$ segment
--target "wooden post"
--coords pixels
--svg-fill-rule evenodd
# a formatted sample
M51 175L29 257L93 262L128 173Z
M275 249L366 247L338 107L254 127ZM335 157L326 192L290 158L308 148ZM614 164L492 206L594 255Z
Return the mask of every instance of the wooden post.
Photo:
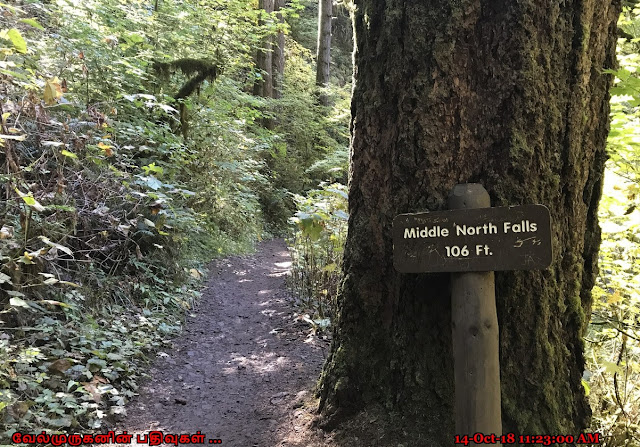
M495 300L494 272L481 272L452 273L452 316L455 393L455 427L457 435L473 435L478 432L488 435L495 434L498 438L502 433L499 355L499 333ZM490 196L481 184L458 184L452 190L448 199L449 209L465 209L490 207Z

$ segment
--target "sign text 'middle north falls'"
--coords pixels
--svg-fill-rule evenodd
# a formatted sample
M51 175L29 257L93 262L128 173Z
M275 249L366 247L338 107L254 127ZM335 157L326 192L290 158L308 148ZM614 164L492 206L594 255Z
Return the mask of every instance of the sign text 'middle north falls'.
M551 243L550 217L548 209L542 205L526 205L509 207L467 209L414 214L404 214L396 216L393 223L394 265L398 271L408 273L431 272L490 271L499 270L525 270L546 268L551 264Z

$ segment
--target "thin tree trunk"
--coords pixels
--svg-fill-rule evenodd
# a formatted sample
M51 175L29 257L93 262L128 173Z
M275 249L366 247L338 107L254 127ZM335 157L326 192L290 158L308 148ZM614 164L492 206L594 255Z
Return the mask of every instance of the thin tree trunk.
M317 61L316 84L320 88L324 89L328 88L330 80L330 61L331 39L332 6L333 0L319 0L318 40L317 45ZM329 98L325 91L320 93L320 103L325 106L329 105Z
M285 58L285 36L283 31L279 31L275 37L275 42L273 54L273 99L279 99L282 95L282 83L284 78ZM285 6L286 0L275 0L275 11L279 11L284 8ZM276 16L280 24L284 24L284 19L281 13L278 12Z
M273 40L273 36L269 35L262 40L260 49L258 50L256 60L256 66L259 71L261 76L254 85L254 95L267 98L271 98L273 94L273 83L272 79L273 61L272 54ZM267 14L273 12L274 8L274 0L259 0L259 8L264 10ZM262 19L259 24L264 25L265 23Z
M261 47L257 53L256 62L256 66L260 73L260 78L254 83L254 95L266 98L273 98L273 41L274 39L272 35L268 35L262 40ZM264 10L267 13L272 13L274 10L274 0L259 0L259 8ZM275 124L273 119L269 118L263 118L262 123L267 129L273 129ZM261 25L265 24L264 20L260 20Z
M339 299L332 347L319 384L320 408L329 427L344 415L367 409L366 423L376 413L376 427L393 429L387 414L397 414L396 422L405 445L453 445L453 364L451 350L450 278L448 274L399 274L393 269L391 223L396 214L445 209L448 191L457 183L478 182L490 192L493 206L543 203L551 210L554 260L550 268L540 271L495 273L499 323L503 427L505 433L536 434L575 434L586 428L591 413L581 383L584 366L582 335L590 313L600 235L596 212L601 192L608 124L610 76L601 71L615 65L616 22L620 9L619 0L589 0L561 2L551 0L406 2L397 0L355 0L355 81L352 105L352 131L349 230L344 259L344 279Z

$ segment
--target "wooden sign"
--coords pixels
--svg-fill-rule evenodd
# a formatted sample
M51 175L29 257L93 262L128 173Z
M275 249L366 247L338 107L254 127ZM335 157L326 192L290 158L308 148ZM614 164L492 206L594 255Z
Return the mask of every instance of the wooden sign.
M414 214L404 214L396 216L393 222L393 260L395 269L404 273L439 272L455 272L544 269L550 265L552 260L550 212L544 205L525 205L521 206L486 208L464 209Z

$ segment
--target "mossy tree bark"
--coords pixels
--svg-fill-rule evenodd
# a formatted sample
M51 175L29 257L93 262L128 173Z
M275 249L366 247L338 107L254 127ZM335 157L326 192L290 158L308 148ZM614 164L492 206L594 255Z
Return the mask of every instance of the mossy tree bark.
M620 10L620 0L589 0L558 2L550 0L480 0L407 2L396 0L355 0L355 83L352 104L352 131L349 232L344 259L345 277L339 301L333 344L320 381L320 408L328 422L340 422L341 416L379 405L400 416L411 433L431 445L451 445L453 432L453 379L451 345L450 283L448 274L407 275L395 272L392 263L391 219L399 213L445 209L448 191L457 183L478 182L490 192L493 206L541 203L552 213L554 263L545 271L496 273L496 297L499 317L503 420L503 431L527 434L573 434L586 427L591 413L580 382L584 367L582 333L589 317L600 236L597 215L605 158L611 77L601 70L615 66L616 21Z

